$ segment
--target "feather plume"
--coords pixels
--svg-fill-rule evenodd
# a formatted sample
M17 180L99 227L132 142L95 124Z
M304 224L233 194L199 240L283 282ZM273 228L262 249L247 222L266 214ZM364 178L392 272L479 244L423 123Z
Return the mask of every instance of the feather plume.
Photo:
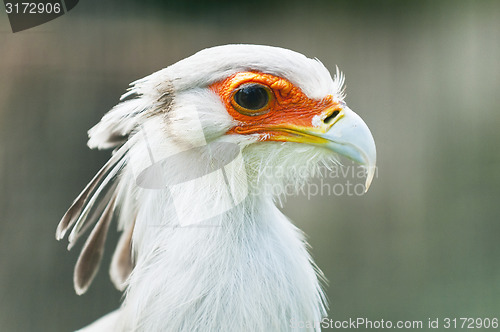
M69 229L73 226L80 217L90 198L92 200L91 194L108 179L110 173L116 174L117 171L116 166L119 164L128 148L124 145L114 153L108 161L99 171L74 201L63 217L58 225L56 232L56 239L61 240Z
M123 231L117 246L114 252L109 272L111 280L117 289L123 291L125 288L127 280L132 271L134 266L132 254L132 237L135 223L132 223L128 228Z
M85 293L95 276L99 268L103 255L105 242L115 206L116 200L116 194L114 194L112 199L110 200L83 247L75 267L74 274L74 284L75 290L78 295Z
M86 206L76 223L68 237L68 244L67 249L71 250L79 239L87 230L89 228L96 223L111 200L116 194L117 183L110 180L103 183L92 197ZM94 203L99 202L98 205ZM105 194L102 194L104 190Z

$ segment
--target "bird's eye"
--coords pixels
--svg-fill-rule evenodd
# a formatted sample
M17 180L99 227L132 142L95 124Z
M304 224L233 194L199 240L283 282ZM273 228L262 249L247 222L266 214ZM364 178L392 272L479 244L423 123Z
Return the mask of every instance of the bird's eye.
M235 92L232 97L231 103L236 110L240 113L245 115L254 116L263 114L269 112L269 105L272 99L273 95L268 87L260 84L251 83L249 84L245 84L239 87Z

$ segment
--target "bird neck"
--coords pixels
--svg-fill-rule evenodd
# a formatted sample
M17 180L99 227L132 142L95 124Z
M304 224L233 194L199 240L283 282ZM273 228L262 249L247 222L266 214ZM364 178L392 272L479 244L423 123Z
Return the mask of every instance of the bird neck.
M213 189L208 183L200 193L169 190L150 192L143 201L143 205L137 219L134 237L137 264L130 278L124 306L124 322L130 330L139 331L169 330L176 331L280 331L289 330L292 320L318 322L325 314L324 297L311 259L307 251L303 235L275 206L270 197L259 197L248 195L237 204L232 204L230 209L226 209L227 200L213 194ZM200 221L198 212L184 211L182 217L187 218L180 222L179 205L175 200L186 199L185 195L219 207L223 212ZM191 204L196 205L196 199Z

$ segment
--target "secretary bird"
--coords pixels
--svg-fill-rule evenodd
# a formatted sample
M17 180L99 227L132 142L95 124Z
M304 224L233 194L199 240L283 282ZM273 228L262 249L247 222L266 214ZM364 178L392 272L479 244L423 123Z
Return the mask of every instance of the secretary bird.
M117 105L89 130L89 148L114 149L112 156L76 199L62 219L56 231L56 238L60 241L70 229L68 250L86 230L93 227L75 266L74 284L77 295L84 294L99 269L110 221L116 219L122 234L112 258L110 275L115 287L126 292L121 307L80 331L266 331L321 330L317 324L308 328L292 326L291 321L318 322L326 315L326 301L320 283L323 276L310 257L304 236L275 205L276 200L293 189L297 190L324 166L337 165L339 156L344 156L366 167L366 190L372 181L376 160L375 144L367 125L344 102L344 77L338 70L333 78L319 60L282 48L253 45L225 45L206 49L133 83Z

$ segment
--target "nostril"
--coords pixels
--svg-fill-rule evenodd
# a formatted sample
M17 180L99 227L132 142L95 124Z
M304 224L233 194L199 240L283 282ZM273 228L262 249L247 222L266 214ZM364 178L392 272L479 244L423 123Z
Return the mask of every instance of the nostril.
M333 120L340 112L339 110L335 110L334 112L323 120L326 125L330 124Z

